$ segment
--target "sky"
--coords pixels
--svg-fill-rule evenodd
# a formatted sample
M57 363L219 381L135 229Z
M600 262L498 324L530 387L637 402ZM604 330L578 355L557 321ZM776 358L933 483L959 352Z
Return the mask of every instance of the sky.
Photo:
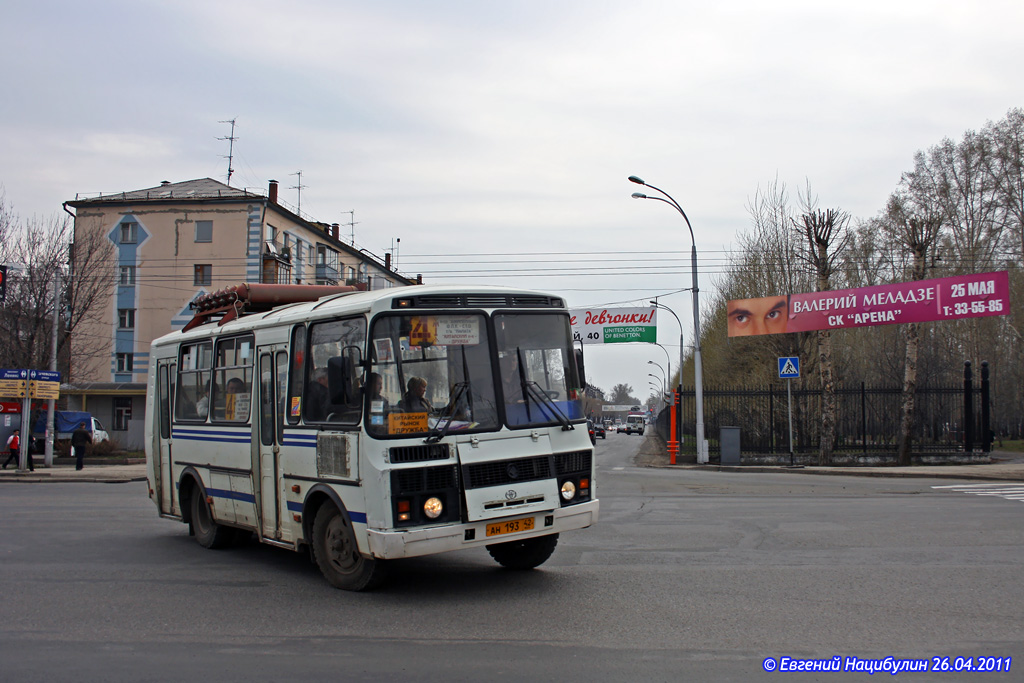
M666 204L629 198L642 188L626 181L633 174L670 193L686 210L698 252L700 303L705 316L737 235L750 228L749 203L757 190L778 179L794 194L809 182L823 207L838 207L861 219L876 215L918 152L1004 116L1023 104L1024 6L1019 0L693 1L524 0L478 1L116 1L10 0L0 23L0 62L5 66L0 107L0 193L22 218L60 216L64 200L207 177L227 181L229 120L236 120L232 184L265 192L270 178L281 182L281 198L317 221L343 223L342 235L377 255L392 252L397 270L429 283L521 285L562 295L572 308L644 305L655 296L681 319L687 346L693 339L689 230L680 215ZM681 330L672 314L659 316L659 348L646 344L587 346L589 381L606 390L629 383L639 399L651 393L648 361L677 368Z

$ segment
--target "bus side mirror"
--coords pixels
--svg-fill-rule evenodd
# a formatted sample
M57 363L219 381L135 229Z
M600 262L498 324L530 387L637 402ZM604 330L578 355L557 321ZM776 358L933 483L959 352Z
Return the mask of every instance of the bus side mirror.
M327 371L328 387L330 402L337 405L349 405L356 402L356 397L358 393L358 380L357 365L354 357L347 353L341 356L328 358Z
M580 347L579 349L574 349L574 353L579 382L582 387L586 387L587 385L585 373L585 367L583 351Z

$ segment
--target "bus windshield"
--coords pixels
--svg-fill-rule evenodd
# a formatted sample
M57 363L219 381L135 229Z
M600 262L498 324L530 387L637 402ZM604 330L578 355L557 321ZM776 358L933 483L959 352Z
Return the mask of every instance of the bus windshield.
M491 360L489 336L485 316L481 314L382 315L374 321L370 339L371 371L366 384L369 394L366 427L368 433L375 436L405 436L429 433L435 431L495 430L500 426Z
M556 314L537 314L499 313L494 315L494 322L506 423L510 428L561 423L567 429L570 421L578 420L583 417L581 394L575 360L570 344L571 334L568 316Z
M568 429L570 422L582 419L581 392L579 388L567 315L498 313L493 316L496 338L492 344L485 314L400 314L380 316L374 321L370 339L371 369L366 384L368 393L366 429L373 436L441 435L461 431L496 431L503 423L510 428L559 424ZM492 365L492 345L499 361L497 367Z

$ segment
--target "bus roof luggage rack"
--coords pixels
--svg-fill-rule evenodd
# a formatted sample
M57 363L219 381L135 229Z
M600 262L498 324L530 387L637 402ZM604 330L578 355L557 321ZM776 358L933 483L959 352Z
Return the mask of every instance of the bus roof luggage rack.
M184 332L211 321L215 316L221 316L217 325L222 325L243 315L268 311L275 307L286 304L315 301L324 296L360 291L366 287L355 286L243 283L197 297L189 306L195 310L193 319L183 327Z

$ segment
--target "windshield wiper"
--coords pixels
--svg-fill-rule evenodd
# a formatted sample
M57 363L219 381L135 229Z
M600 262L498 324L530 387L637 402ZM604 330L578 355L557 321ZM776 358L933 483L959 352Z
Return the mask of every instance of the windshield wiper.
M436 443L446 436L451 427L460 400L469 387L469 382L460 382L455 385L453 393L449 403L444 410L431 430L429 436L425 439L425 443L430 444ZM445 423L441 428L442 421Z
M543 408L547 408L561 424L563 431L574 430L574 426L570 422L568 418L551 398L536 382L537 381L524 381L524 386L527 390L528 394Z

